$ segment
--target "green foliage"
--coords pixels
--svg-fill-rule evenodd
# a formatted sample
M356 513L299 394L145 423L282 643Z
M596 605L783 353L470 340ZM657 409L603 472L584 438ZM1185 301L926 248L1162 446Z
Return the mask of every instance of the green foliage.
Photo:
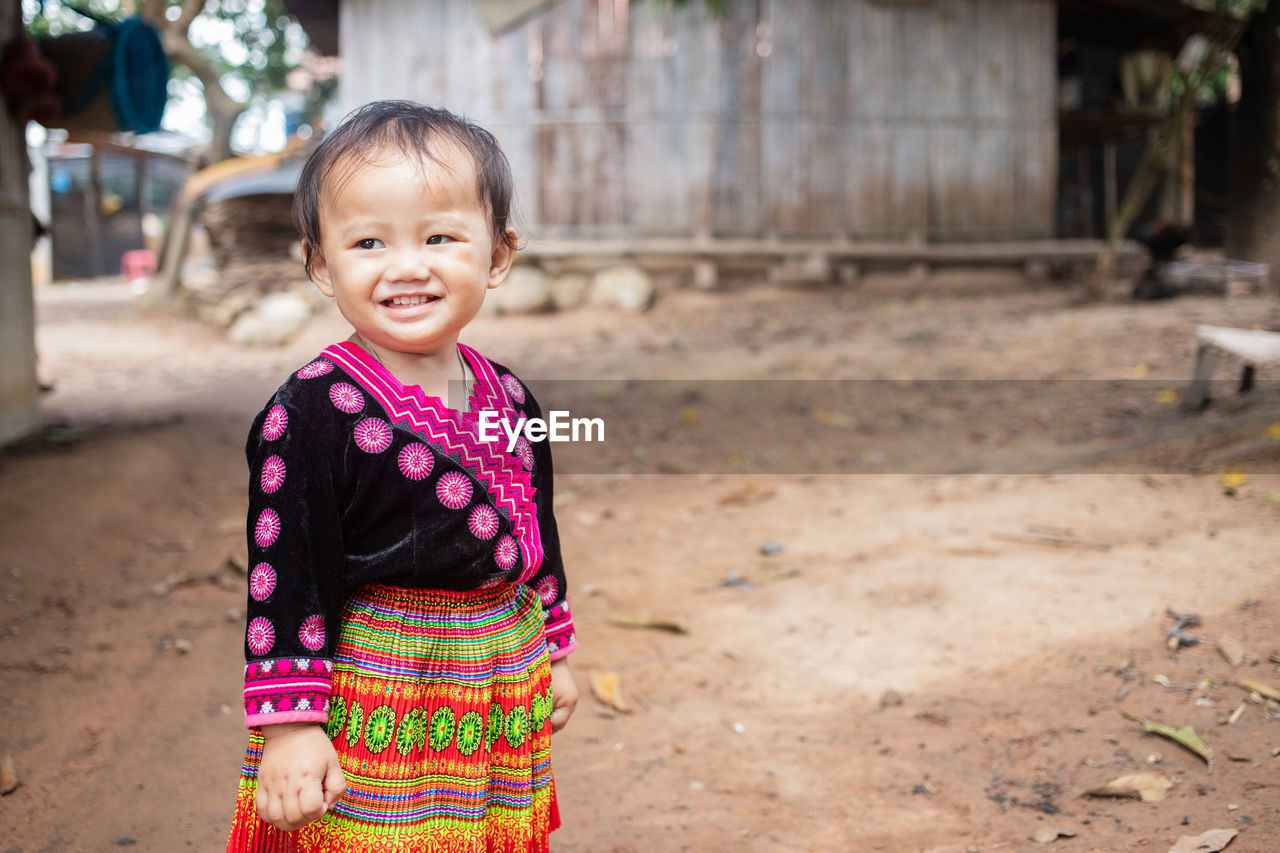
M46 0L42 3L37 0L22 0L22 11L27 32L36 39L92 29L95 24L92 20L62 5L56 0ZM114 20L122 17L120 0L82 0L77 5L105 18Z
M287 14L280 0L209 0L197 21L204 26L192 25L192 42L210 61L221 76L226 75L239 79L243 87L258 93L265 93L284 89L287 72L297 66L306 43L304 32ZM170 2L169 9L181 5Z

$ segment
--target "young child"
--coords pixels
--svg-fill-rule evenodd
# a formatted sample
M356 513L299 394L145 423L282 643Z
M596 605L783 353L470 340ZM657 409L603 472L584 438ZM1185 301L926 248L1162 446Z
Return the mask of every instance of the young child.
M542 416L538 404L516 375L458 341L458 334L509 272L517 238L508 223L512 186L508 163L490 133L446 111L393 100L361 107L321 142L302 170L294 207L308 274L356 330L349 340L328 347L284 383L253 422L246 448L250 469L248 602L244 696L249 737L228 850L237 851L543 851L559 821L550 762L550 735L565 724L578 699L566 657L576 646L553 510L552 460L546 443L479 441L478 412L495 411L507 421Z

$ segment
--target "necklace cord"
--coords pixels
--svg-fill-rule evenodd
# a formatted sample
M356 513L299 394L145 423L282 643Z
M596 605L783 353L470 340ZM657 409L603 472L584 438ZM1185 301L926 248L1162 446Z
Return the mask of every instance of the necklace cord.
M463 411L466 411L469 398L467 377L468 373L460 348L455 347L455 351L459 365L463 390ZM354 333L362 347L385 369L390 373L390 369L367 341L359 332L355 331Z

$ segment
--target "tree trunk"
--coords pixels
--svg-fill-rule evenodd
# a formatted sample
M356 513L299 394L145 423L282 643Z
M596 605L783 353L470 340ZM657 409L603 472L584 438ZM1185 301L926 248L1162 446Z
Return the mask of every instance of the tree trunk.
M1280 279L1280 0L1272 0L1265 11L1256 17L1237 48L1241 77L1241 99L1233 112L1230 139L1228 205L1226 221L1225 253L1230 257L1269 264L1273 283Z

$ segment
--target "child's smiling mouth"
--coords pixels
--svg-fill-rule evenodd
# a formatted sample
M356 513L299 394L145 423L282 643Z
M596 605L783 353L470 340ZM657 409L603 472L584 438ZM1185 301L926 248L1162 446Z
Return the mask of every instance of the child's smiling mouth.
M381 304L387 307L399 307L403 306L408 307L422 305L436 301L441 297L425 294L410 295L398 296L383 300Z

